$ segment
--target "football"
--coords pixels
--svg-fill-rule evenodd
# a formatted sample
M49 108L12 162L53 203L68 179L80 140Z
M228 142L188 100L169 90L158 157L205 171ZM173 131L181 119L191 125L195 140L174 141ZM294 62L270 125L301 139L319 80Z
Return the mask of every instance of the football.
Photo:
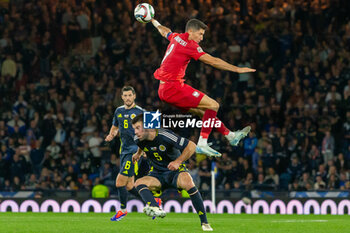
M151 21L154 17L155 12L153 7L150 4L146 3L140 3L142 4L138 4L134 10L134 15L137 21L141 22L142 23L147 23Z

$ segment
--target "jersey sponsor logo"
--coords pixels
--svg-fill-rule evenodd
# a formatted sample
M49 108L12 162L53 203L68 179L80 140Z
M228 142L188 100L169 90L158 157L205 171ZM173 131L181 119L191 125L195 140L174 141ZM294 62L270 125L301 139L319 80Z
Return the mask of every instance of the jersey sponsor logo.
M200 95L198 91L195 91L191 94L195 97L199 97L199 95Z
M148 152L149 150L145 147L143 150L144 152Z
M160 145L159 148L160 151L164 152L166 149L167 148L163 145Z
M157 147L151 147L152 152L153 151L156 151L157 149Z
M147 129L159 129L161 124L161 117L160 119L161 114L158 109L156 112L144 112L143 116L144 128Z
M131 114L131 119L132 119L136 117L136 114Z
M203 51L203 49L201 47L197 47L197 49L198 53L202 53Z
M118 118L122 118L122 114L120 113L118 116Z

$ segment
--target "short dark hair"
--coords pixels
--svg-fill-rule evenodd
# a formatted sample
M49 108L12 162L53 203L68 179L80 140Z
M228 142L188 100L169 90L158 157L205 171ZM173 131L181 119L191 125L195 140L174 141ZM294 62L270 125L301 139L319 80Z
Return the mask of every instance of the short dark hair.
M142 122L143 124L143 113L142 113L138 115L132 119L132 124L136 124L138 122Z
M207 30L206 29L208 28L206 24L205 24L201 21L197 19L191 19L187 22L185 30L186 32L190 29L195 30L193 31L197 31L201 29Z
M132 91L133 95L134 94L136 93L134 88L131 86L124 86L122 89L122 95L123 93L123 92L128 91Z

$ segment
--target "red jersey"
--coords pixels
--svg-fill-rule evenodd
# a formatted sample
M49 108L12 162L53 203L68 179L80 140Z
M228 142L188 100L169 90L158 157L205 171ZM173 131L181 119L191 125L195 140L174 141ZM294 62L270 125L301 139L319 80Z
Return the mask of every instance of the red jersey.
M155 71L154 76L157 79L163 81L173 81L177 80L182 81L188 64L192 58L198 60L201 56L205 54L200 46L196 42L192 40L188 40L189 34L187 33L170 33L167 37L170 42L168 46L160 67Z

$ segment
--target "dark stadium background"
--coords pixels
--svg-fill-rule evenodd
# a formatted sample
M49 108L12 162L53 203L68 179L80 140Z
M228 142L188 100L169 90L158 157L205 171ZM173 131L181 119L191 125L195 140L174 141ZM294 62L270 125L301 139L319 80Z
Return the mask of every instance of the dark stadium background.
M350 188L349 174L350 162L350 2L345 0L327 1L248 1L243 0L237 1L177 1L149 1L155 8L157 20L177 32L183 31L186 21L193 17L199 18L209 26L202 44L204 51L239 66L249 66L257 69L257 73L240 75L219 71L198 62L191 62L187 70L187 82L217 100L221 105L219 116L231 130L239 129L249 124L253 129L251 134L236 148L231 147L217 132L212 134L213 147L224 154L223 158L212 159L195 155L189 162L190 172L202 191L208 191L210 184L209 176L212 162L216 161L217 173L217 190L225 190L225 197L237 197L237 192L256 190L265 191L319 191L346 190ZM114 181L119 169L119 138L107 145L102 141L108 133L115 108L122 105L120 89L125 85L132 85L137 91L137 104L148 110L178 111L160 103L157 95L158 81L151 75L159 65L168 43L150 24L145 25L138 22L133 17L134 1L83 0L79 1L2 1L0 12L0 145L0 192L34 191L33 197L48 197L66 193L71 196L89 197L93 186L99 180L109 187L112 197L116 195ZM197 142L198 130L180 130L180 134Z

